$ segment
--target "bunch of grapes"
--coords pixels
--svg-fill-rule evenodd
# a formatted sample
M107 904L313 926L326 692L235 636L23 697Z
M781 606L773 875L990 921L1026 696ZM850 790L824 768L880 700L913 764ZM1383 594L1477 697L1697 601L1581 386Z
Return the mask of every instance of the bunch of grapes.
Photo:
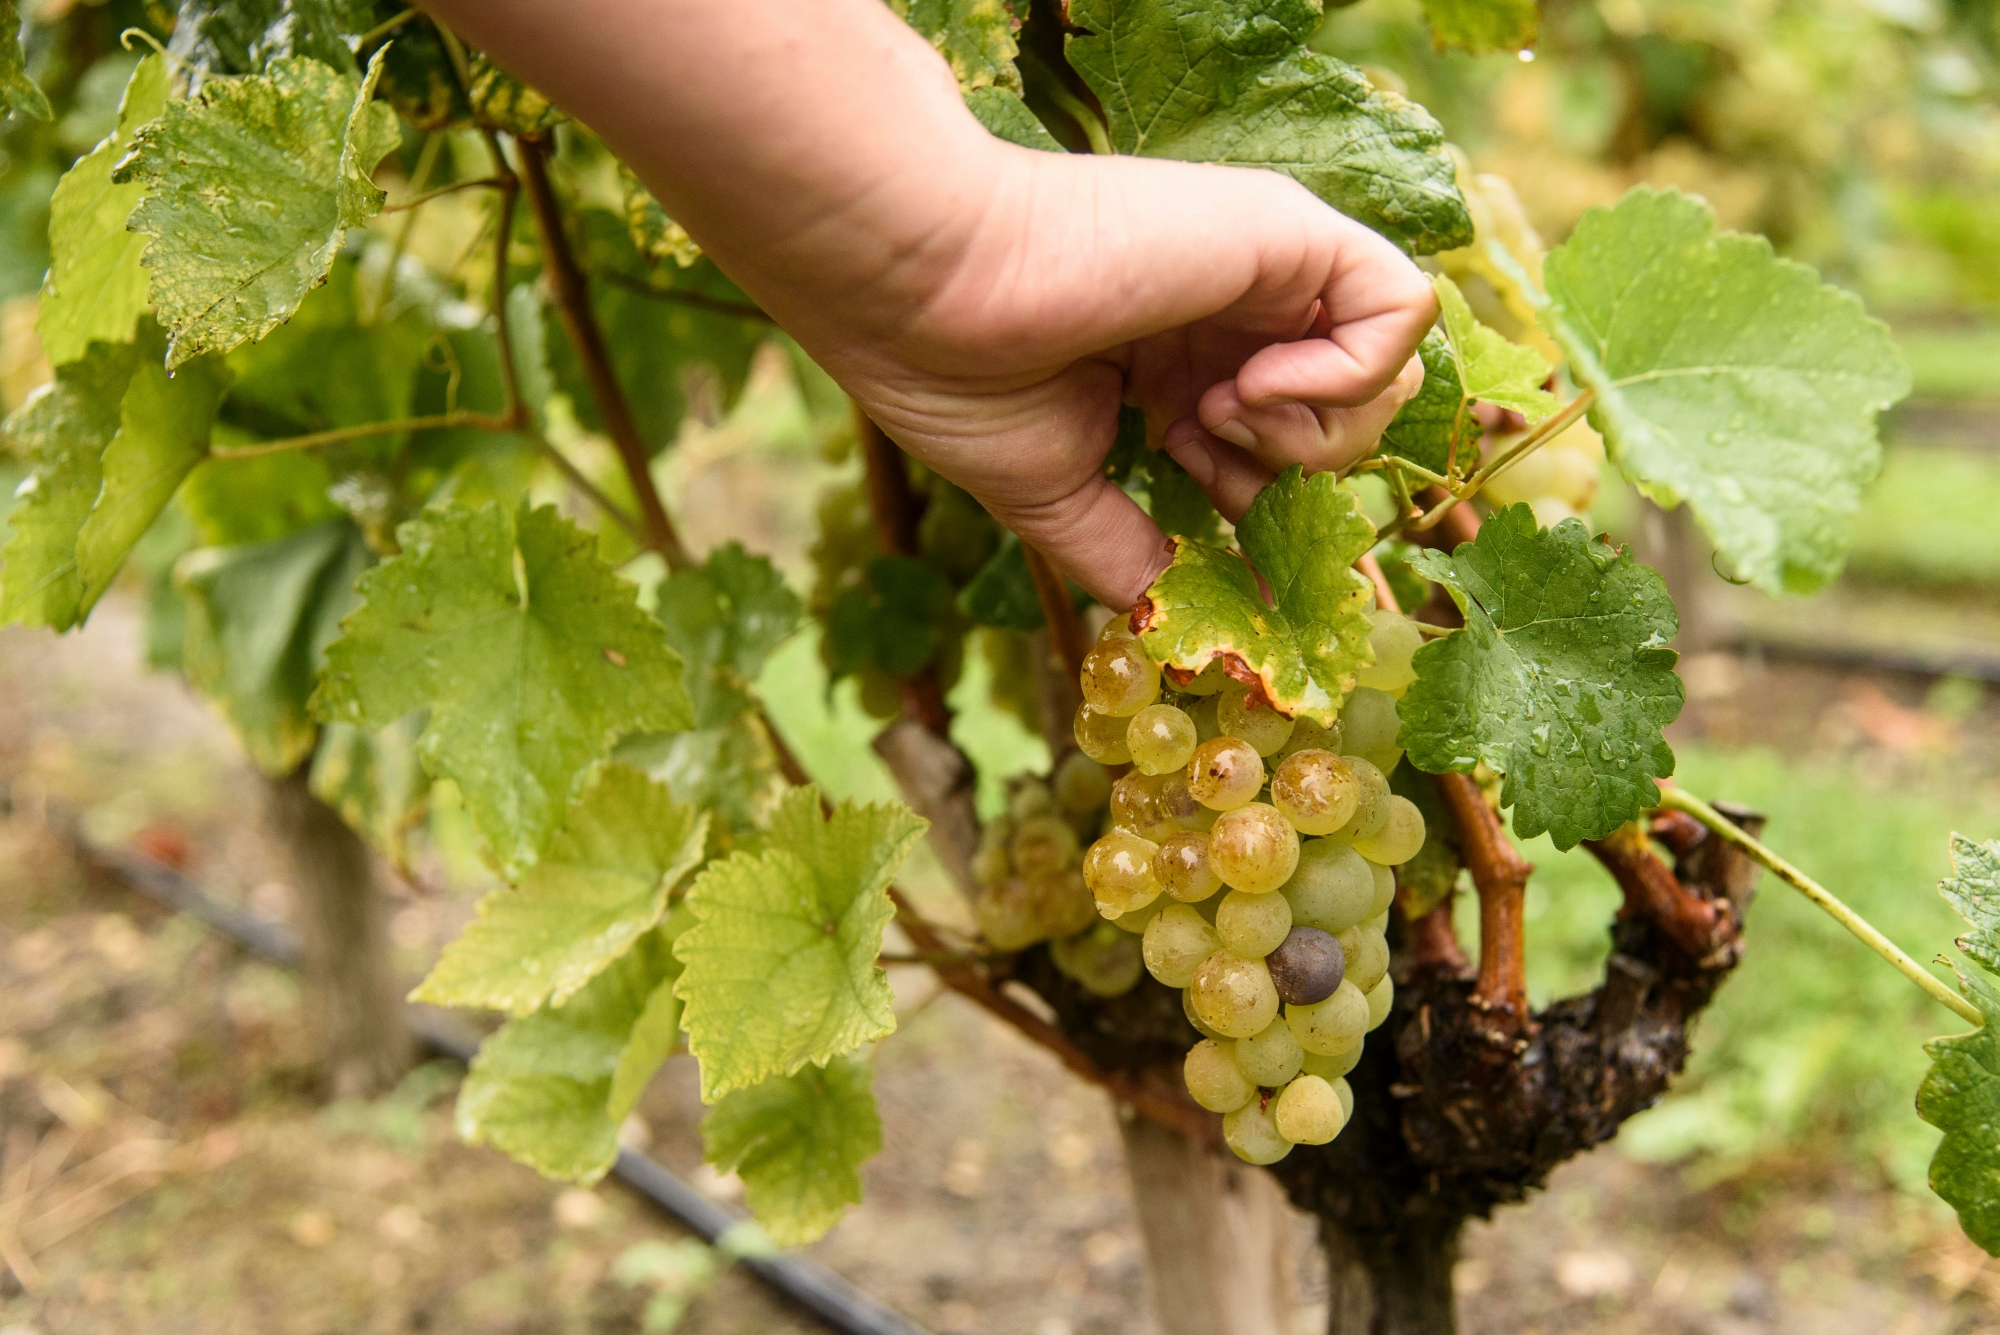
M1143 965L1158 981L1181 990L1188 1019L1205 1037L1187 1054L1183 1076L1197 1103L1224 1116L1224 1139L1241 1159L1261 1165L1278 1161L1296 1144L1329 1143L1352 1115L1353 1095L1345 1077L1359 1059L1364 1037L1386 1019L1394 996L1384 929L1397 884L1392 871L1422 848L1426 826L1416 805L1391 792L1386 775L1398 763L1396 700L1415 678L1410 660L1421 641L1415 625L1394 612L1370 611L1375 657L1331 728L1285 718L1212 665L1167 698L1160 670L1120 618L1113 622L1085 660L1075 734L1083 754L1104 765L1132 765L1110 790L1111 828L1085 853L1081 872L1099 913L1124 931L1141 933Z
M982 827L981 845L974 859L974 873L980 887L973 905L981 935L996 950L1013 952L1047 940L1055 965L1095 995L1110 997L1129 991L1143 974L1138 924L1126 932L1099 917L1080 869L1083 840L1101 829L1113 780L1103 765L1076 751L1064 758L1050 781L1030 777L1016 782L1010 793L1008 811Z

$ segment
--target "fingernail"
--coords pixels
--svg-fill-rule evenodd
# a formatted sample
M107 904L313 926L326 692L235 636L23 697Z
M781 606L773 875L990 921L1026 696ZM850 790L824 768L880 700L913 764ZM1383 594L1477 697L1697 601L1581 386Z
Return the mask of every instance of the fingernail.
M1257 442L1255 434L1244 424L1238 420L1230 418L1210 429L1212 434L1229 443L1246 450L1254 448Z

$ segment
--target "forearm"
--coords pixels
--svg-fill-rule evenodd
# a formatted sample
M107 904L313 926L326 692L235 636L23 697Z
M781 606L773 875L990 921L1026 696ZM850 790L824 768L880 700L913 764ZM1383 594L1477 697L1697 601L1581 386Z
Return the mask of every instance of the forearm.
M939 220L976 220L985 183L969 167L992 143L965 111L945 62L879 0L565 0L423 0L427 9L598 133L647 182L669 212L788 327L815 322L806 303L840 299L829 287L870 285L879 307L882 283L921 286L926 253L943 253L956 238L938 235Z

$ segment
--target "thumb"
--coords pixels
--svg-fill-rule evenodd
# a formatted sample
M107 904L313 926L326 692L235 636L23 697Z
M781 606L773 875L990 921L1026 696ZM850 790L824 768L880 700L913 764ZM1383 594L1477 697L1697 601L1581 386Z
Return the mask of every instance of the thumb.
M1093 474L1077 489L1053 501L1021 506L980 497L999 522L1046 556L1061 571L1114 612L1129 609L1172 561L1173 546L1154 522L1134 500L1101 474Z

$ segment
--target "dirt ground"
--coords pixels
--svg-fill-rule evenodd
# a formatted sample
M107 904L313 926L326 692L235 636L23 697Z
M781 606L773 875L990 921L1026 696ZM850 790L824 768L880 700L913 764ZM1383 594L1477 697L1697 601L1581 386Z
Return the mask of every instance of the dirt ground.
M43 820L49 812L80 811L92 836L174 854L213 892L278 917L289 911L281 865L253 819L261 794L222 726L175 679L142 673L130 606L112 600L80 637L0 632L0 902L0 1257L0 1335L122 1335L256 1331L263 1335L637 1331L648 1292L620 1281L614 1263L632 1244L684 1236L623 1189L567 1190L453 1136L453 1069L429 1064L386 1101L324 1107L313 1092L294 980L82 866ZM1466 1331L1870 1335L2000 1331L2000 1274L1936 1211L1814 1162L1779 1166L1726 1187L1696 1188L1682 1172L1633 1164L1610 1147L1566 1167L1534 1201L1472 1231L1459 1278ZM913 977L901 982L906 1024L878 1053L886 1149L868 1168L868 1198L812 1254L940 1335L1140 1335L1154 1329L1111 1107L1010 1031ZM1780 734L1870 746L1910 726L1921 683L1869 681L1713 659L1692 663L1689 725L1733 742ZM655 1083L627 1135L718 1199L735 1200L738 1185L700 1168L694 1068L678 1057ZM819 1330L739 1271L695 1298L682 1329L703 1334ZM398 882L394 936L412 977L468 913L465 897ZM1971 754L1997 757L1990 706L1973 714ZM1319 1323L1308 1266L1301 1332Z

